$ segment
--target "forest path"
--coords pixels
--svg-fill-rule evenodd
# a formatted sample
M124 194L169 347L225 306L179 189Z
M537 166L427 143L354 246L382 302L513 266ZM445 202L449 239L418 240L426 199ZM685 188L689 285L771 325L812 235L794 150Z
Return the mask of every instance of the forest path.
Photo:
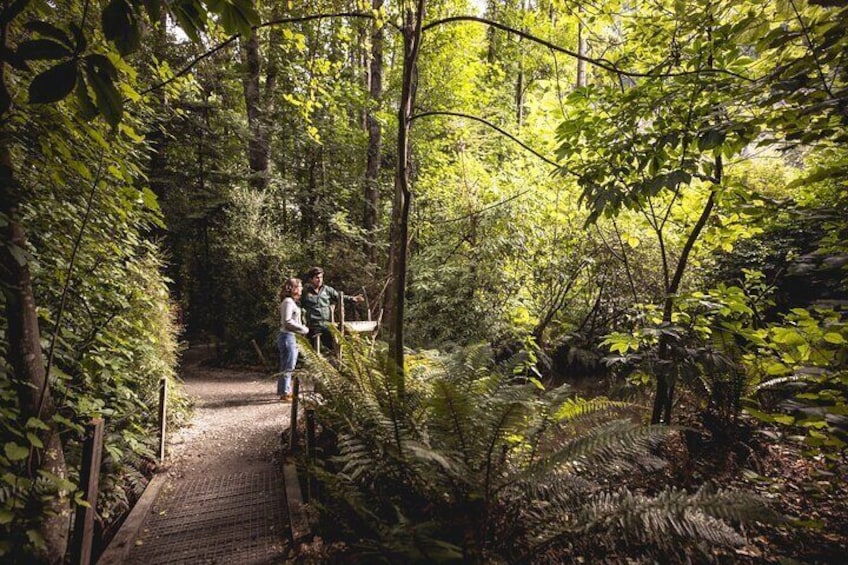
M189 425L178 430L169 438L165 481L135 539L125 562L148 565L180 563L205 564L227 562L245 564L283 563L288 552L286 500L281 461L280 434L288 425L291 405L279 402L275 392L275 383L268 375L249 370L206 367L201 363L211 349L200 347L187 350L183 360L182 376L186 393L194 400L194 412Z

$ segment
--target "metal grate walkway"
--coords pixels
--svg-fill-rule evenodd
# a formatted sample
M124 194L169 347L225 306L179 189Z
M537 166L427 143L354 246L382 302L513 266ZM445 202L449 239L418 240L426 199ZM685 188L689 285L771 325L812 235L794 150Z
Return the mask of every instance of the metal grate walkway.
M235 563L242 564L280 564L285 562L288 545L286 534L287 519L284 480L281 472L270 467L250 469L236 474L200 477L196 479L185 478L166 484L154 504L128 556L127 563L149 565L186 563L197 564Z

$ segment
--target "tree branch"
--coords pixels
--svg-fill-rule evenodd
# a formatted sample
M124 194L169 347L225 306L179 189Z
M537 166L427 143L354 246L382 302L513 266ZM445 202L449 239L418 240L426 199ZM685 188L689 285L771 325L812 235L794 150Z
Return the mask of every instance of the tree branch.
M230 45L238 39L239 35L235 34L193 59L173 76L144 90L140 94L145 95L162 88L188 73L198 63ZM374 15L369 13L349 12L340 12L342 13L322 14L318 14L299 17L285 18L281 18L269 21L252 27L253 31L266 27L292 23L302 23L315 20L345 17L356 17L368 19L374 19Z
M689 71L671 72L664 73L627 71L618 67L612 62L602 59L590 58L559 46L543 39L492 20L474 16L454 16L433 21L422 27L422 32L440 25L461 21L482 23L490 26L519 36L547 47L552 50L560 52L621 76L644 78L664 78L706 74L723 74L735 77L748 82L754 82L758 80L724 69L701 69Z
M516 143L523 148L547 163L559 169L562 168L560 164L546 157L523 142L511 134L499 127L483 118L458 112L446 111L430 111L417 114L410 117L410 122L416 119L431 116L451 116L465 118L481 123L495 130ZM572 174L577 174L567 169L563 169Z

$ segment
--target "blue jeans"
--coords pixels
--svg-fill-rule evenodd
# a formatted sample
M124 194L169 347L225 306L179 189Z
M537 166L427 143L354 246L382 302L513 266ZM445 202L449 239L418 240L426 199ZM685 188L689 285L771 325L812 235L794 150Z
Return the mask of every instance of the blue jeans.
M282 374L278 377L277 384L277 395L287 395L292 393L292 372L295 368L298 356L298 349L294 333L287 333L279 331L276 343L279 351L279 372Z

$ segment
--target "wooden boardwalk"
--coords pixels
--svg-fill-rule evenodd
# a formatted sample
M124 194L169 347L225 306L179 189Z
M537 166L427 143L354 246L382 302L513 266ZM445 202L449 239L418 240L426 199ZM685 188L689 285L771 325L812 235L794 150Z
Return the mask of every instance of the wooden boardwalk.
M124 563L143 565L187 563L208 564L221 563L268 564L285 562L288 552L288 523L283 472L270 466L263 468L257 467L235 474L189 478L169 482L163 487L135 539Z

